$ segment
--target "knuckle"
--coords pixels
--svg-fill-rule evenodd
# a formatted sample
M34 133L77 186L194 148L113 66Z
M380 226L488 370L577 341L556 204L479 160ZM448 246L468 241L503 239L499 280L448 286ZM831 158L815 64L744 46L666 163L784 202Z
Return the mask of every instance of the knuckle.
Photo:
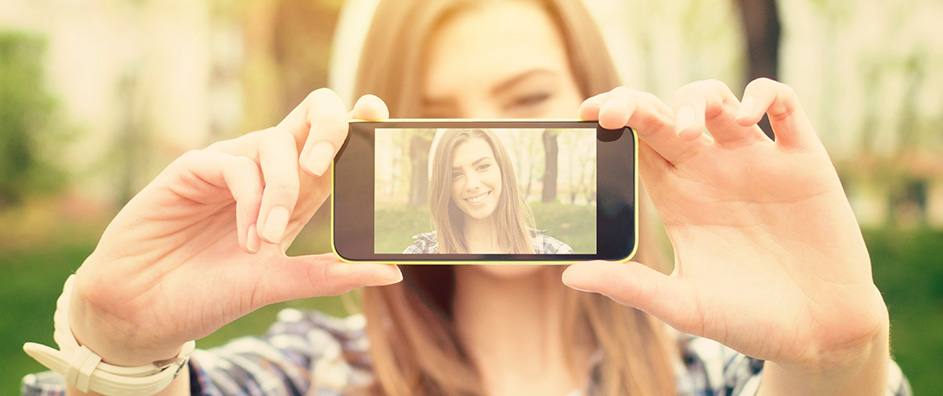
M195 149L193 150L189 150L185 152L179 157L174 162L181 165L185 165L198 163L207 161L211 159L216 152L208 149Z
M328 88L320 88L310 92L306 97L305 101L312 102L316 102L324 98L330 98L330 96L335 95L333 91Z
M272 127L259 132L263 135L261 140L261 144L268 149L278 148L283 146L292 148L297 150L297 142L294 136L288 131L280 127Z
M223 152L227 143L229 142L228 140L224 140L222 141L218 141L211 144L205 148L205 150L219 152Z
M613 95L622 96L629 96L634 92L630 89L624 86L618 86L610 91Z
M259 171L259 165L253 160L247 157L233 157L233 167L238 168L240 172L245 172L249 174L253 174L257 175Z
M706 79L708 80L703 80L702 83L703 84L705 88L714 89L714 90L719 89L725 89L727 85L723 82L719 80L715 79Z
M282 178L271 179L267 179L265 187L267 191L270 191L278 195L293 196L297 195L297 191L299 187L299 182L296 178L288 177L280 177Z
M748 83L745 90L758 90L767 89L771 87L774 81L764 77L760 77L753 80Z
M639 94L641 101L654 105L658 104L661 100L655 95L651 93L647 92L643 92Z
M798 102L798 95L796 91L790 86L782 83L776 82L777 85L783 95L788 99L793 102Z
M755 79L750 83L752 83L764 85L774 85L778 83L778 82L772 79L765 77L760 77Z
M295 179L287 178L289 179L269 180L265 181L264 193L268 198L266 199L277 204L283 204L290 207L293 207L297 200L299 193L299 182Z

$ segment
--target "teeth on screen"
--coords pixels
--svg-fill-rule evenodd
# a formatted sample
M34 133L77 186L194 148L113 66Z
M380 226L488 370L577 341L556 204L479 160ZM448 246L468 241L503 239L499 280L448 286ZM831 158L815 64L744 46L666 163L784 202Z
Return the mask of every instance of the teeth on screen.
M488 194L482 194L482 195L477 197L469 198L468 201L472 203L478 203L484 200L487 195Z

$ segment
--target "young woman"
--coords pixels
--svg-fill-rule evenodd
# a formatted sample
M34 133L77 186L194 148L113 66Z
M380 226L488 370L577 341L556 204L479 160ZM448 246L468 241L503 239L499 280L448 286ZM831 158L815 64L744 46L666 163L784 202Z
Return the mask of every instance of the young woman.
M580 262L569 267L513 266L398 267L380 264L343 264L332 255L285 257L284 250L330 192L329 162L347 134L347 112L339 98L328 90L317 90L276 126L188 153L175 161L118 214L65 290L58 322L84 348L64 358L82 367L67 371L70 383L82 386L95 375L95 357L116 366L180 365L184 345L263 305L283 300L335 294L366 286L363 290L363 315L341 320L289 311L266 338L242 340L214 351L198 351L161 394L321 394L446 395L590 394L594 395L749 394L853 395L908 394L906 383L889 358L887 310L870 276L870 262L856 222L827 155L789 87L765 79L750 83L741 101L719 82L698 82L680 89L671 108L651 95L622 88L592 22L577 0L514 1L392 0L381 3L365 47L356 91L380 95L362 97L351 112L356 118L418 117L582 117L608 128L632 126L640 135L640 173L674 247L674 269L665 276L651 233L644 234L636 263ZM62 390L34 376L28 380L27 393ZM755 124L767 113L777 138L771 142Z
M404 253L482 253L565 254L574 252L568 245L535 229L533 216L528 205L520 194L516 177L508 152L501 141L494 132L486 129L453 129L442 132L433 152L430 188L430 212L435 231L414 236L415 242L406 249Z

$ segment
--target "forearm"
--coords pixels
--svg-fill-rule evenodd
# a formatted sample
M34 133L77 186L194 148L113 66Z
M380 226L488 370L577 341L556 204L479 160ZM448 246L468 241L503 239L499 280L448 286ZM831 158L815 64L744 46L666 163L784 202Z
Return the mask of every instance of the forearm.
M793 395L852 395L857 396L882 395L886 392L890 360L889 351L889 332L886 327L868 342L827 361L822 361L820 365L783 364L767 361L764 367L762 383L758 394L762 396Z

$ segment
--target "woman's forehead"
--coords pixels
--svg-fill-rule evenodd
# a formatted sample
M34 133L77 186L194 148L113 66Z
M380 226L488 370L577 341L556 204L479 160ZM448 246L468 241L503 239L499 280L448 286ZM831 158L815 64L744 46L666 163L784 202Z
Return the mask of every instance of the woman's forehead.
M492 147L483 137L474 136L469 139L459 142L453 149L452 161L454 165L464 164L474 162L484 158L495 159Z
M433 35L426 52L426 74L424 78L424 96L426 100L446 100L469 91L479 91L483 94L489 93L492 89L536 70L548 72L566 72L568 68L565 46L556 25L544 9L529 2L490 2L485 5L465 9L446 21Z

